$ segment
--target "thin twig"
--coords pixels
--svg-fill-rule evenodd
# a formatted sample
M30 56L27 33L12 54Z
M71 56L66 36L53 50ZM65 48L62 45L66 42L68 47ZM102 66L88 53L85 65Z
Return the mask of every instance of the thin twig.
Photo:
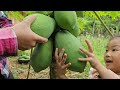
M102 24L106 29L111 36L113 37L113 35L109 29L108 28L103 21L99 16L96 11L93 11L94 13Z
M29 63L28 71L27 78L28 80L30 72L30 61ZM33 47L31 50L30 56L30 60L31 62L32 51L33 53Z

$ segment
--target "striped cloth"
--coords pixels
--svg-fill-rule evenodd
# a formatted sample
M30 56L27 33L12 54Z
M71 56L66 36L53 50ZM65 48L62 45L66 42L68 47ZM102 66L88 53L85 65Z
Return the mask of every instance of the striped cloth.
M17 39L15 34L14 31L9 28L10 27L12 26L12 21L8 19L5 17L0 17L0 29L1 27L0 32L0 72L1 70L0 74L2 74L6 80L7 78L8 80L10 73L9 63L7 59L8 56L12 56L17 55L17 46L18 48L17 43Z

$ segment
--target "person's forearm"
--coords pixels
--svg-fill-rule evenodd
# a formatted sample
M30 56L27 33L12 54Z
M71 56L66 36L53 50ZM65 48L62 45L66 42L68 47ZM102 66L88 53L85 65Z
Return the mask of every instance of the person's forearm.
M104 79L120 79L118 75L113 72L105 67L101 64L99 64L99 66L98 64L96 68L95 68L98 72L101 78Z
M4 29L0 29L0 56L13 56L17 55L17 47L18 49L17 41L17 37L15 35L14 31L12 29L8 28L2 28Z

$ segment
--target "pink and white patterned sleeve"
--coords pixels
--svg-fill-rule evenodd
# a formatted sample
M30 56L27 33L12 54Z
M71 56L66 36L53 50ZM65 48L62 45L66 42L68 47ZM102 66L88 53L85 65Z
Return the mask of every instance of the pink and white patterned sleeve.
M9 27L4 28L0 29L0 56L16 56L17 54L18 47L17 38L15 32Z

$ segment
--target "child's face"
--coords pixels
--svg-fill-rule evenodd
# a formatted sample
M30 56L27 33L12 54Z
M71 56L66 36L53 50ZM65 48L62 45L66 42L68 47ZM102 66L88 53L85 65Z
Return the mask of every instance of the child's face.
M120 38L115 38L109 42L105 53L104 55L104 59L106 64L106 68L107 68L118 74L120 74Z

